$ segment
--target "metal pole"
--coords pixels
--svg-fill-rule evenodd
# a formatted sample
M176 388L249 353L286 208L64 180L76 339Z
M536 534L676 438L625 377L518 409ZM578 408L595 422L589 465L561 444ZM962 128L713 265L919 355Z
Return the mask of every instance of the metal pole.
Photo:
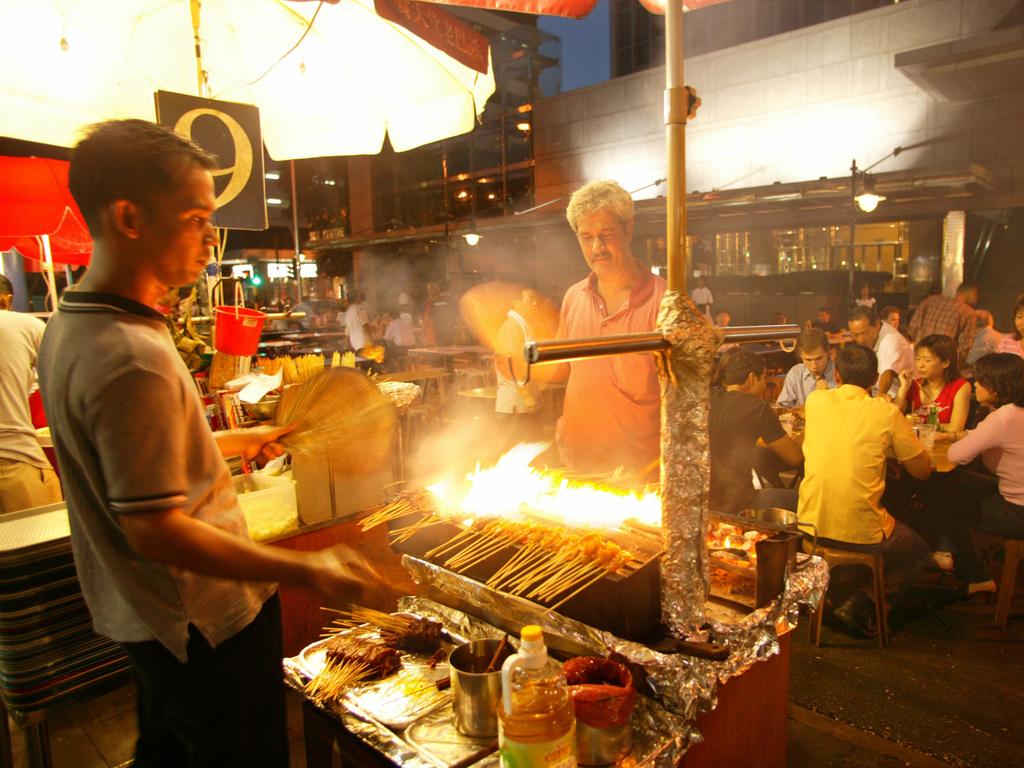
M290 162L291 211L292 213L292 226L294 253L293 259L294 269L294 278L296 282L296 303L300 303L302 299L301 282L301 262L300 258L301 254L300 239L298 224L297 199L297 191L295 168L295 162L293 158Z
M205 96L204 91L205 79L203 69L201 54L200 27L200 22L201 4L200 0L191 0L190 7L194 39L194 46L197 70L198 96Z
M671 349L671 343L660 331L637 333L585 338L536 341L528 341L523 350L528 364L535 364L623 354L660 351ZM762 326L732 326L719 329L729 343L737 343L784 340L797 338L801 331L800 326L793 324Z
M667 245L667 282L669 291L685 292L687 284L685 249L686 226L685 167L685 128L688 104L688 94L684 84L683 17L682 0L668 0L665 11L666 27L666 70L665 115L667 150L667 193L666 197Z
M857 215L857 184L858 170L855 158L851 165L851 198L852 214L850 232L850 244L848 260L848 288L851 301L855 301L856 294L854 289L855 275L855 247Z

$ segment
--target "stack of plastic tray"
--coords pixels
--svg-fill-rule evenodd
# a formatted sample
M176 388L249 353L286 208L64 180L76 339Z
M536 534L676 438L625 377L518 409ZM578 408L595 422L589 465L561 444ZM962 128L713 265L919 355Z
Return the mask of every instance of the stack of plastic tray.
M49 708L64 701L86 697L108 689L125 679L129 665L119 645L93 633L90 617L80 590L72 556L67 514L63 503L0 515L0 693L5 707L22 725L29 726L43 721Z

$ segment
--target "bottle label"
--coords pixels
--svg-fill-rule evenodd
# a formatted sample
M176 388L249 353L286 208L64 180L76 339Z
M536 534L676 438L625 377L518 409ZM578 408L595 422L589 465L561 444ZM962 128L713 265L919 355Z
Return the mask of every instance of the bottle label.
M528 743L514 741L505 737L503 733L499 733L501 764L503 768L577 768L575 722L571 729L564 735L552 740Z

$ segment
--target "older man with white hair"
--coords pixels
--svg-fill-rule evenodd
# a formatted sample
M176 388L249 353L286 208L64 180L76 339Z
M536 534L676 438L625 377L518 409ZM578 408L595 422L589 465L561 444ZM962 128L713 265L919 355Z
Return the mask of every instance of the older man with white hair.
M614 181L594 181L573 193L566 214L591 273L568 289L562 302L558 338L596 337L653 330L666 283L639 263L631 251L635 208L630 194ZM572 361L568 365L568 379L563 414L557 425L557 441L563 459L569 466L586 471L610 471L620 466L643 471L654 471L659 453L660 417L660 385L653 355L622 355Z

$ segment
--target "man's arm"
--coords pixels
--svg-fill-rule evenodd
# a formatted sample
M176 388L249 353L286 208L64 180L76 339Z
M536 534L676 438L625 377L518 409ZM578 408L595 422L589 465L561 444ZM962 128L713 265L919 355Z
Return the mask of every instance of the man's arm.
M908 325L907 331L912 341L916 342L919 340L921 328L928 303L927 297L916 309Z
M317 552L299 552L254 543L184 514L179 508L122 515L118 518L129 544L136 553L152 561L215 577L247 581L272 581L318 591L328 602L336 605L351 600L355 589L379 582L378 574L360 557L347 547L337 547Z
M260 426L247 429L239 429L214 432L213 437L222 456L227 457L240 455L246 460L251 460L262 454L268 460L275 458L284 452L284 448L277 442L278 438L291 431L293 426Z
M790 368L784 380L783 386L777 399L777 404L787 408L792 408L799 404L800 399L798 388L799 376L796 369L802 364L797 364Z
M914 478L920 480L926 480L931 475L932 469L931 459L927 453L923 451L915 456L900 462L903 468Z
M922 443L914 434L907 419L900 413L894 409L893 416L893 430L891 434L892 444L892 454L909 475L919 480L926 480L932 472L932 462Z
M800 447L789 435L785 435L779 439L767 444L769 449L790 466L799 466L803 461L803 455Z
M888 400L889 396L888 393L897 374L891 369L886 369L880 373L878 381L878 396Z
M959 364L961 370L967 367L969 363L967 361L972 349L977 321L973 311L962 313L961 316L960 327L958 332L959 352Z

